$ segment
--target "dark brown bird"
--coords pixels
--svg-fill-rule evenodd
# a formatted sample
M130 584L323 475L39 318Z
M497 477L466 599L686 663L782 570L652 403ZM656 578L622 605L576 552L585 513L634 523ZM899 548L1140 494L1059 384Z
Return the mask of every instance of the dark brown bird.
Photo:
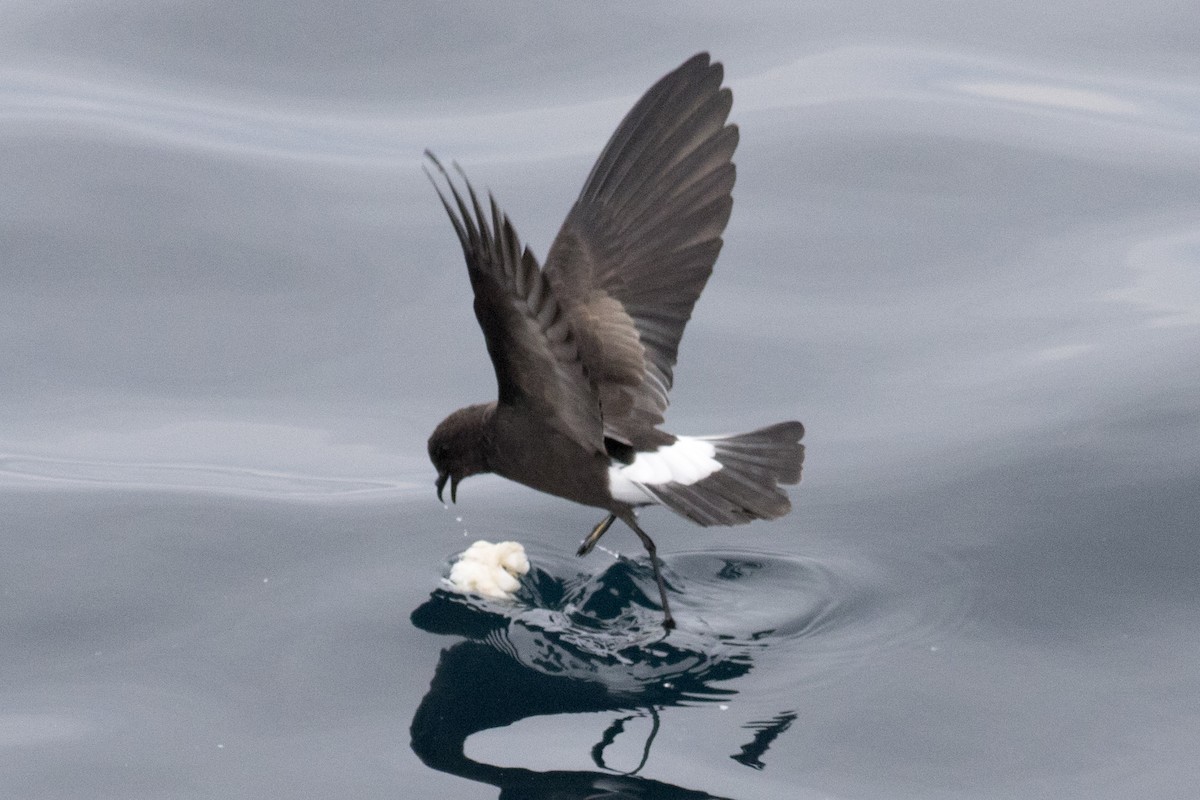
M732 104L731 90L722 87L723 68L701 52L658 81L629 112L606 145L552 245L543 269L490 195L485 207L463 174L465 196L431 153L426 154L447 184L450 198L433 181L462 245L475 300L473 305L497 374L498 400L457 410L438 425L428 442L439 500L448 480L453 502L460 480L490 471L533 488L610 512L583 541L577 553L585 556L618 517L636 533L651 557L667 628L674 626L654 543L636 522L636 507L659 503L700 525L730 525L780 517L791 509L781 484L796 484L801 477L803 425L791 420L738 436L682 437L661 430L681 335L722 246L722 234L731 212L738 128L726 123Z

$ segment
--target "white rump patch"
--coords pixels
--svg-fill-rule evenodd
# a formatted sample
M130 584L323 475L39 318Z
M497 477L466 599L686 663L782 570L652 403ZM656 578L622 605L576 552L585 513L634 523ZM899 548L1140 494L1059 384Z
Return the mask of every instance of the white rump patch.
M645 486L653 487L671 483L691 485L713 474L723 467L715 458L716 448L710 440L680 436L672 444L663 446L652 452L638 452L632 464L613 464L608 471L610 492L615 499L632 504L642 504L657 501L640 487Z

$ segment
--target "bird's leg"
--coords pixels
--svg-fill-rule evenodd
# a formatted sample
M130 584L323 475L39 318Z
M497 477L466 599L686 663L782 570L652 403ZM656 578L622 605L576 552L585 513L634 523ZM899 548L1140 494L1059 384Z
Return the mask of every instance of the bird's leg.
M655 579L657 583L664 615L663 627L668 630L675 628L675 622L670 610L665 583L660 569L659 560L656 554L656 546L652 539L637 525L633 514L622 515L622 520L636 533L649 555Z
M583 541L577 551L577 556L584 556L591 552L600 539L607 531L616 519L616 514L609 514L606 518L596 525L591 532Z

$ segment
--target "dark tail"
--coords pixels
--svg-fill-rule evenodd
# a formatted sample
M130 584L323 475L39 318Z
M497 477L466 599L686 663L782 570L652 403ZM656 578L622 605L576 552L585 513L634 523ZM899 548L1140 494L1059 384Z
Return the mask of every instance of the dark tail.
M744 524L756 519L773 519L787 514L791 508L790 500L779 484L795 484L800 482L804 451L801 441L805 430L800 422L788 421L740 435L703 438L715 447L715 459L722 465L721 469L692 484L671 483L644 488L672 510L703 526Z

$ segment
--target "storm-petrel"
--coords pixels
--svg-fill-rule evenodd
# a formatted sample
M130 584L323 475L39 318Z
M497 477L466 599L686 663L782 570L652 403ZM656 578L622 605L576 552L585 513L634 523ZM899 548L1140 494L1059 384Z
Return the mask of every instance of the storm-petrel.
M471 475L492 472L535 489L610 512L583 541L577 553L585 556L618 517L635 532L650 555L667 629L674 626L653 540L637 525L635 508L659 503L700 525L730 525L780 517L791 509L781 484L796 484L801 477L803 425L792 420L740 435L685 437L661 431L681 335L722 246L722 234L731 212L738 127L726 123L732 104L731 89L722 87L723 67L701 52L658 81L627 114L602 152L541 266L489 194L486 207L464 176L465 196L432 153L425 153L446 182L450 198L433 181L462 245L474 297L474 308L497 376L498 400L457 410L439 424L428 441L439 500L448 480L454 502L459 481Z

